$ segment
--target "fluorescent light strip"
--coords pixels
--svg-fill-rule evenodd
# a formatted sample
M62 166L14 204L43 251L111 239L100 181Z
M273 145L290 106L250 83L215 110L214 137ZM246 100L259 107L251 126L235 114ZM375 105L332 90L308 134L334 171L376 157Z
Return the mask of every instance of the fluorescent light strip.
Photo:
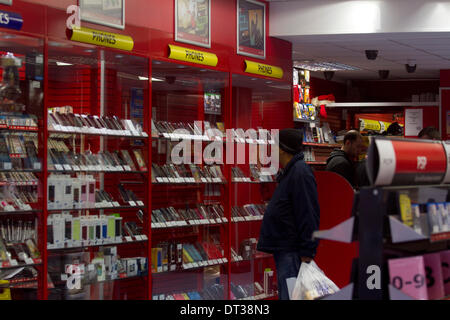
M56 60L56 65L59 66L72 66L73 64L63 62L57 61Z
M352 66L340 63L329 62L325 62L303 61L297 61L295 62L294 63L294 67L303 69L311 71L353 71L360 70L359 68Z

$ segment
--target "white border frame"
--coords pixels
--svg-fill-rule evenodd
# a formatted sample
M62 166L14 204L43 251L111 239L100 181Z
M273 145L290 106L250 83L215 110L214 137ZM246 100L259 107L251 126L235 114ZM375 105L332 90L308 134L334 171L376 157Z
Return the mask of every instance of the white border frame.
M14 0L0 0L0 4L9 5L11 6L12 5L12 1Z
M208 0L208 44L206 44L194 41L189 40L181 39L178 38L178 0L174 0L175 12L174 20L175 20L175 32L174 40L177 42L186 43L206 48L211 48L211 25L212 21L211 14L211 0Z
M123 13L122 25L99 21L91 18L83 18L83 9L81 5L82 1L83 0L78 0L78 5L80 9L80 15L81 21L84 21L100 25L106 26L123 30L125 29L126 21L126 9L125 11L126 5L126 0L121 0L123 5L122 15Z
M260 59L266 59L266 38L267 34L266 23L266 3L260 2L256 0L237 0L236 3L236 22L237 32L236 36L237 36L236 40L237 48L237 54ZM264 42L264 52L263 56L258 55L245 52L241 52L239 49L239 9L240 3L241 1L245 1L257 5L261 6L263 9L263 30L264 34L263 38Z

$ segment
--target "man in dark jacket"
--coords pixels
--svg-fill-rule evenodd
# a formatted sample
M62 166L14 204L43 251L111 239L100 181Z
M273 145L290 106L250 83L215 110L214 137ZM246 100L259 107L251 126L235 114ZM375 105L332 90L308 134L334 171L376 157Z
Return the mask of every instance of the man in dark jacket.
M356 187L356 162L364 146L362 136L359 132L355 130L350 130L344 137L344 146L340 149L335 149L327 160L326 170L334 172L342 176L354 187Z
M312 233L319 229L320 210L318 200L316 181L311 168L305 163L302 151L302 135L300 131L295 129L284 129L279 132L279 156L280 164L283 170L277 179L278 185L265 212L261 228L257 249L274 255L278 284L278 295L280 300L289 300L289 293L287 287L286 279L297 276L302 262L309 262L315 257L318 241L312 241Z

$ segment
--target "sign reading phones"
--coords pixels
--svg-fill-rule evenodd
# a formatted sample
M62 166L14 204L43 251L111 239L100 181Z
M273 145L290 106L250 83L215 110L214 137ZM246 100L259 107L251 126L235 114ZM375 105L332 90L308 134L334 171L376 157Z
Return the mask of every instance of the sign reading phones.
M424 257L420 256L418 257L392 259L388 261L390 280L391 285L411 297L420 300L428 300L428 294L425 269Z

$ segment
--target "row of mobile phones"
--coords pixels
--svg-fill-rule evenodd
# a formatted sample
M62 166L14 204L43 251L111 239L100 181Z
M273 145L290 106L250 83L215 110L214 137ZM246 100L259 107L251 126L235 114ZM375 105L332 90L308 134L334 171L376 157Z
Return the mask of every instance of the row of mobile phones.
M49 112L48 123L49 130L87 133L91 133L115 135L123 135L142 136L146 137L148 135L143 130L142 126L135 121L130 119L120 119L115 116L101 116L80 114L53 112Z

